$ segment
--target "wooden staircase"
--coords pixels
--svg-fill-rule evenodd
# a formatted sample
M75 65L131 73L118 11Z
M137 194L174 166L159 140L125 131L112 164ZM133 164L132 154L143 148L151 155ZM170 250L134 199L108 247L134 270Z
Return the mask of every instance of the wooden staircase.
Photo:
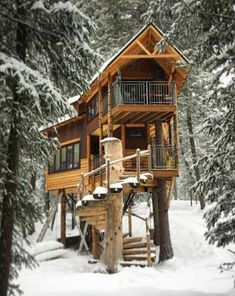
M150 241L150 239L148 243L148 237L147 239L143 237L129 237L123 239L123 255L124 265L122 262L122 265L127 266L133 265L144 266L151 266L154 261L155 263L156 256L155 252L156 254L155 248L151 248Z

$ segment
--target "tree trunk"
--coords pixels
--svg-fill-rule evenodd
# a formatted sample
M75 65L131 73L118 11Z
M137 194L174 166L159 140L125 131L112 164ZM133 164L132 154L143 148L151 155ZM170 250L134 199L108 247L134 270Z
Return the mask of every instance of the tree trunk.
M159 212L158 205L158 200L157 195L155 190L153 190L152 194L152 198L153 214L154 228L153 237L154 243L157 247L158 246L160 245L160 241L159 224L159 219L158 210Z
M161 262L172 258L173 256L173 251L170 234L169 221L168 216L168 212L166 209L166 199L167 195L166 188L166 181L163 179L157 179L157 186L156 188L158 201L159 219L159 225L160 243L160 247L159 262Z
M199 168L197 164L197 160L196 147L194 137L192 121L191 114L191 110L189 110L189 107L188 102L186 102L187 106L186 105L187 119L187 123L189 135L190 145L192 156L192 160L194 167L194 171L196 179L196 181L199 181L200 179L200 173ZM204 209L205 205L205 199L203 194L199 194L199 198L200 204L201 209Z
M0 238L0 296L7 296L8 292L9 281L10 267L12 260L12 240L13 236L14 216L14 209L13 205L15 204L16 196L17 193L16 182L11 182L13 177L17 178L18 174L19 154L19 137L16 128L16 124L12 123L10 131L8 151L8 168L13 173L9 175L6 180L5 189L3 196L2 213L1 221Z
M16 110L20 104L20 99L15 90L15 81L12 81L12 85L11 85L13 97L12 107L11 122L7 155L7 160L9 172L5 182L5 188L3 196L2 211L0 226L0 292L0 296L7 296L9 286L10 268L12 261L12 246L14 222L14 209L17 199L17 188L16 181L19 176L18 168L19 166L19 129L18 131L19 120L18 115ZM16 30L16 51L19 58L23 61L25 61L26 53L27 31L23 24L18 23ZM17 14L19 18L24 18L24 7L22 4L23 1L17 1Z
M159 233L160 247L159 262L167 260L173 257L173 252L170 234L168 215L168 211L166 209L166 201L167 197L166 186L166 180L164 179L156 179L155 178L154 183L158 185L153 190L154 194L153 199L157 199L158 207ZM155 125L156 145L162 145L163 147L163 134L162 121L160 120L156 120ZM163 152L161 157L165 157L164 152ZM155 219L157 219L156 214L155 212Z

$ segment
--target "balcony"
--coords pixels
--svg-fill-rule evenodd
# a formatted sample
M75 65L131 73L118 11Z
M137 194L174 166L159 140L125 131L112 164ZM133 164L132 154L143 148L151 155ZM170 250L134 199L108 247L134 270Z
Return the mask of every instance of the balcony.
M152 105L163 104L172 105L176 103L176 99L175 84L174 82L169 83L164 81L119 81L114 83L112 88L112 92L111 105L112 108L119 104L140 105ZM103 116L108 112L108 93L106 92L103 96Z
M113 84L112 89L111 105L113 124L130 123L153 123L160 116L163 121L167 121L170 116L176 111L176 98L175 83L173 82L169 83L164 81L118 81ZM107 118L108 108L108 94L107 92L103 94L102 102L103 100L103 114L104 118L103 122L107 122Z

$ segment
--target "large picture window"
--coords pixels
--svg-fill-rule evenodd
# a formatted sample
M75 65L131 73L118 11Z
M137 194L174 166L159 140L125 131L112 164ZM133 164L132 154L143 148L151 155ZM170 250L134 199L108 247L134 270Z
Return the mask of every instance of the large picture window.
M64 146L59 150L57 150L54 157L52 161L49 165L49 173L59 172L62 171L79 168L80 166L80 144L78 141L77 143L71 144Z

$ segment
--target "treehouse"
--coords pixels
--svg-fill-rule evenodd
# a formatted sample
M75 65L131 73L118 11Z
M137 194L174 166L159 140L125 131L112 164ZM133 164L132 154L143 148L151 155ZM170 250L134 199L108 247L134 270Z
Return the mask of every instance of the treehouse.
M151 192L159 179L165 179L168 192L168 200L170 200L174 179L179 174L178 149L177 99L181 90L188 72L188 61L176 47L172 47L165 43L161 50L155 45L163 40L163 34L155 25L149 24L141 30L115 55L105 63L91 83L88 90L81 95L69 100L76 111L77 115L55 125L61 147L56 153L53 161L49 164L46 175L46 190L57 196L62 189L65 194L79 194L83 196L93 192L99 185L110 189L109 179L107 175L112 174L112 165L117 159L121 159L122 171L115 182L126 178L137 177L137 183L141 185L131 189L132 193L136 191ZM80 216L97 230L104 228L107 217L107 210L110 198L105 206L105 199L100 202L98 211L103 219L91 219L92 208L97 207L97 200L96 206L92 205L92 201L87 201L88 206L85 210L83 202L77 213ZM105 145L105 138L120 140L122 154L113 155ZM122 194L129 196L130 188L124 185ZM53 135L51 129L47 129L48 136ZM146 178L147 172L153 178ZM129 237L129 243L133 242ZM111 165L111 174L109 170Z

